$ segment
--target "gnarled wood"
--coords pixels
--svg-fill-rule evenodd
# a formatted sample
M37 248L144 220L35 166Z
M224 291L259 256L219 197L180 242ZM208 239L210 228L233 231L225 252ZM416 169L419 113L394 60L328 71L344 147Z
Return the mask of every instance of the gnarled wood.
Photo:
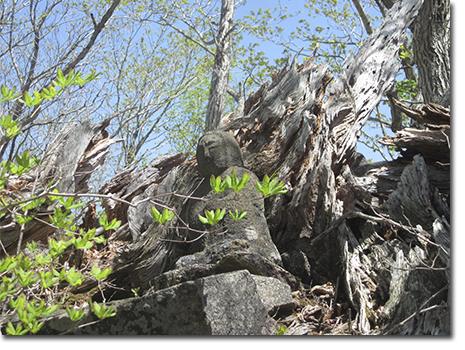
M110 120L106 120L93 126L89 121L70 124L59 133L46 152L41 163L15 181L8 181L1 197L6 199L10 192L15 199L24 200L56 188L61 193L86 193L89 189L86 183L90 177L103 163L109 147L113 144L122 141L109 138L108 133L105 129L109 124ZM33 212L35 219L26 224L24 228L17 224L10 213L0 219L0 239L7 252L11 254L16 251L19 244L23 249L28 241L45 241L57 229L52 226L48 225L48 215L53 213L54 203L48 202ZM5 254L1 250L0 255Z

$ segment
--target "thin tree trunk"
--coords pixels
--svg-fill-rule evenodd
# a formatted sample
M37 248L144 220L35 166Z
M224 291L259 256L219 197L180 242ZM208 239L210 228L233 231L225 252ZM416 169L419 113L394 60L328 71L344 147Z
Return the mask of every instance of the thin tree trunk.
M232 48L232 35L234 24L234 12L235 4L234 0L222 0L221 17L218 30L218 34L215 39L216 49L210 91L209 100L207 108L206 121L206 126L207 130L213 130L218 128L224 112L227 89L228 88L230 64Z

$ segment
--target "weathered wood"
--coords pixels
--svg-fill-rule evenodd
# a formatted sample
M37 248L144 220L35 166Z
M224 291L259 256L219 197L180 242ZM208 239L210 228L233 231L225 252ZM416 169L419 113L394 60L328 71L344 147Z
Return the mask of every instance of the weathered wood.
M358 335L392 331L396 334L448 334L448 303L449 233L448 184L436 187L447 173L434 172L434 165L426 165L425 156L407 154L397 161L370 166L357 164L356 144L360 130L375 107L392 84L398 69L397 55L407 28L412 23L423 1L406 0L393 5L382 27L363 43L357 54L348 58L325 100L326 89L333 77L327 66L313 66L312 58L302 65L296 65L297 56L245 103L245 116L231 121L220 129L229 132L236 138L243 152L244 166L261 178L267 174L285 182L287 194L268 198L265 202L265 212L273 241L281 254L305 256L311 267L305 270L306 279L310 273L312 283L323 284L340 280L339 299L348 304L347 314L353 315L348 328ZM178 195L192 195L203 180L194 160L183 164L169 174L159 185L157 195L166 195L162 204L172 208L179 214L168 228L154 223L118 255L113 276L119 285L148 288L156 277L171 269L178 258L187 254L186 246L172 241L181 241L186 236L181 223L187 198ZM430 156L441 160L446 155L436 146ZM440 312L442 323L433 325L430 318ZM300 272L289 263L283 267L297 276ZM418 312L418 308L434 305L442 305L425 312ZM419 132L409 130L417 143Z
M30 172L13 181L7 182L2 197L6 199L9 192L16 199L22 200L30 198L56 188L60 193L85 193L89 190L87 182L90 177L103 163L109 147L113 144L122 141L109 138L108 133L105 129L109 124L110 120L106 120L93 126L89 121L70 124L59 133L56 138L49 146L41 163L33 168ZM26 243L30 241L45 241L57 229L52 226L48 225L48 215L53 213L54 203L48 202L41 207L36 209L32 214L35 218L23 227L14 222L11 213L1 218L0 225L0 238L4 247L9 254L15 252L20 241L21 249L25 247ZM0 255L5 254L1 250Z
M448 169L450 165L450 110L437 104L431 103L423 106L419 109L409 107L399 101L394 100L394 102L399 109L409 117L428 127L426 130L422 130L407 128L397 132L395 137L389 136L385 136L378 141L385 146L395 146L400 151L404 159L412 159L415 154L421 154L427 163Z
M188 155L180 153L175 155L163 155L154 159L146 166L140 169L132 168L123 170L106 183L99 191L100 194L111 195L116 198L131 202L135 197L144 193L150 186L160 183L168 172L185 161ZM108 198L103 200L103 204L107 217L112 221L115 217L124 224L128 221L128 217L127 212L129 208L128 204L115 199ZM150 195L155 197L156 193L156 188L151 188ZM137 199L142 201L142 198Z

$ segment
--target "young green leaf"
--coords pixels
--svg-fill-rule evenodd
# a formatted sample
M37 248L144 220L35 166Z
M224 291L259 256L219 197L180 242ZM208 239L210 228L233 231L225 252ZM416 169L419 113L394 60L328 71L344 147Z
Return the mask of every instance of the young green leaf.
M151 208L151 212L153 219L163 225L168 221L172 220L174 217L174 212L165 208L164 208L162 213L159 212L156 208L152 206Z
M221 210L217 207L216 211L211 211L205 210L205 214L206 216L204 217L199 214L199 220L204 224L211 224L209 225L214 226L221 220L222 220L225 214L225 209Z
M115 309L111 307L107 308L104 304L101 305L96 302L92 302L94 303L90 305L92 310L97 317L101 320L102 320L108 317L112 317L116 315L116 311Z
M68 283L74 286L81 285L82 283L82 273L78 271L75 271L75 268L73 267L68 271L67 272L65 278Z
M16 329L11 322L9 322L6 329L7 334L12 335L23 335L27 333L28 331L28 329L23 329L23 327L21 323L18 323L16 327Z
M16 88L9 89L4 85L2 85L1 88L1 93L3 97L1 98L0 99L0 104L6 102L6 101L14 99L20 95L18 94L14 94L16 89Z
M80 320L85 314L85 313L84 309L75 309L71 307L65 309L67 313L69 318L74 322Z
M267 198L273 195L286 193L287 191L284 187L284 182L282 182L278 183L278 181L275 177L274 179L270 181L270 178L266 174L261 185L257 180L256 186L257 190L261 193L263 194L264 198Z
M11 256L7 256L4 260L0 262L0 273L11 270L15 268L17 264L17 259Z
M237 179L235 170L232 170L230 178L229 176L228 176L225 181L227 185L227 187L231 189L236 193L243 189L250 179L250 178L246 171L240 181Z
M231 217L232 217L234 221L238 221L245 217L245 216L247 213L242 208L240 212L239 213L237 208L233 214L230 210L229 213Z
M106 231L108 230L115 229L115 230L119 228L121 223L121 221L119 221L115 218L109 223L106 215L103 215L103 217L99 218L99 223Z
M215 177L213 174L210 179L210 184L212 189L218 194L224 191L227 187L227 182L221 180L221 176Z
M93 265L91 274L98 280L100 280L107 277L111 272L111 268L109 267L102 271L101 269Z

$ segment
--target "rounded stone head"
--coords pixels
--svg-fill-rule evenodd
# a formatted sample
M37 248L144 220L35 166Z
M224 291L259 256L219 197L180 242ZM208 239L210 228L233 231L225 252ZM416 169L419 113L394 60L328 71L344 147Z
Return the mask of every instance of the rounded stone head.
M243 167L243 160L240 148L237 142L233 136L227 132L223 131L209 131L200 138L197 148L197 160L200 173L206 178L210 178L211 175L218 176L222 174L227 168L234 166Z

